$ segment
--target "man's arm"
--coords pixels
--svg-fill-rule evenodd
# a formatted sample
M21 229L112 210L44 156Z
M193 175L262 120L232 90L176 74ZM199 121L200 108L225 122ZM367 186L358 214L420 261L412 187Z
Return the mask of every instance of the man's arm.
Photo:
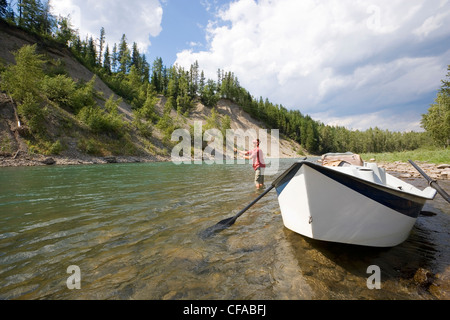
M244 159L248 160L252 159L252 155L251 157L250 154L252 152L248 151L243 151L239 150L236 148L234 148L234 151L244 156Z

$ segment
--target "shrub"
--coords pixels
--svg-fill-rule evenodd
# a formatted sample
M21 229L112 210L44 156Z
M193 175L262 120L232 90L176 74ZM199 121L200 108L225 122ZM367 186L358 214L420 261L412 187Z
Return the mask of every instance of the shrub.
M20 116L24 119L30 130L34 134L41 134L45 133L44 118L44 114L43 110L40 106L40 102L36 100L32 93L27 93L24 98L22 103L18 105L18 112Z
M36 53L36 45L31 46L26 45L14 53L16 65L9 65L1 75L2 80L1 84L1 88L7 92L12 98L20 102L26 98L27 94L31 94L37 97L40 93L40 89L41 80L44 76L43 67L44 61L43 56Z
M72 94L70 99L72 111L76 114L84 107L92 107L96 106L94 85L95 81L95 75L88 83L82 84L77 84L76 89Z
M77 117L88 126L95 133L100 134L98 133L114 134L117 136L122 136L122 130L125 126L125 122L123 121L122 117L118 112L118 105L120 102L120 100L114 101L112 96L105 104L105 109L110 112L107 112L96 105L94 106L86 106L81 109Z
M58 75L53 77L46 76L42 82L42 90L49 100L53 101L59 104L59 106L64 108L73 111L74 101L75 97L76 85L74 81L66 76L62 75Z

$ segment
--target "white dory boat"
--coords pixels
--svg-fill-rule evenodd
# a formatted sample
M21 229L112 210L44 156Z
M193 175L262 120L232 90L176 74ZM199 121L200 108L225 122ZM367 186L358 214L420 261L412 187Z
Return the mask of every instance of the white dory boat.
M325 166L306 161L301 161L295 164L272 184L277 189L279 203L284 224L288 229L305 236L315 239L334 242L377 247L392 247L404 242L408 237L426 201L434 199L436 193L435 189L428 187L422 191L411 185L389 174L383 169L372 163L360 163L363 165L350 165L333 167Z

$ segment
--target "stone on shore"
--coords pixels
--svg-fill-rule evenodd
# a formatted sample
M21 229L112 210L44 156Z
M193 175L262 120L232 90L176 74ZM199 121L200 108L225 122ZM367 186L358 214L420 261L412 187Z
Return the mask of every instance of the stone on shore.
M113 164L118 163L117 158L113 156L108 156L110 157L105 157L103 158L106 162L107 163Z
M56 161L52 158L47 158L41 162L44 164L47 165L52 165L56 164Z

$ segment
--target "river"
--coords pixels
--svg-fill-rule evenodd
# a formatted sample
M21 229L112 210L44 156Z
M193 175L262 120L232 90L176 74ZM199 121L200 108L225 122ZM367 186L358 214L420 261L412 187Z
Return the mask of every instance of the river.
M435 299L441 297L413 281L414 276L420 268L448 276L450 261L450 206L439 196L425 208L430 214L420 216L408 240L395 248L379 249L314 241L287 230L283 225L275 191L271 192L247 212L231 227L207 239L200 238L199 233L220 221L236 214L260 194L253 186L253 173L250 165L175 165L170 162L79 166L0 168L0 299L68 299L235 300L377 299ZM368 269L373 264L381 269L381 289L370 290L367 285ZM423 189L427 183L422 179L414 179L409 181ZM281 160L281 170L287 169L294 160ZM450 184L444 180L440 186L450 191ZM436 291L449 289L448 281ZM71 289L69 284L78 284L80 289ZM276 177L266 177L267 185Z

